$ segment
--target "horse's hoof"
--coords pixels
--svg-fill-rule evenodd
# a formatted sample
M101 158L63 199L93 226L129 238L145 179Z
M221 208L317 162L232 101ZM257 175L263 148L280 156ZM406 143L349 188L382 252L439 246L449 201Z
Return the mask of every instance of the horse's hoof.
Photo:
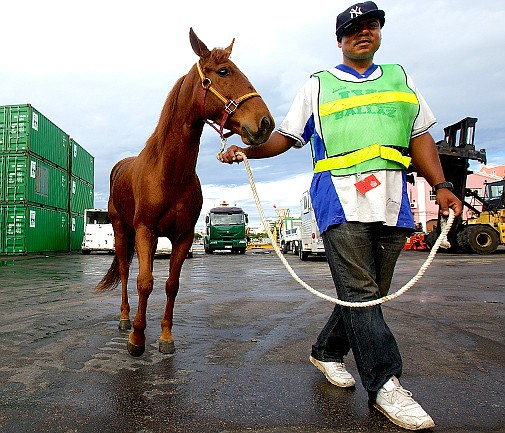
M132 344L129 340L127 346L128 351L131 356L138 357L142 355L144 353L145 349L145 345L139 346Z
M175 346L174 341L163 340L159 340L159 352L160 352L164 354L171 354L175 353Z
M131 329L131 323L130 319L120 319L120 320L118 324L118 329L122 331L126 331Z

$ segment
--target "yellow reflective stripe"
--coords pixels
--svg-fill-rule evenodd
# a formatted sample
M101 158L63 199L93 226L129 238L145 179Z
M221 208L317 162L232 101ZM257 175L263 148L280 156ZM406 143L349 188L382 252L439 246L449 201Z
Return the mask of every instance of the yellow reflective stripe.
M410 164L411 158L407 156L402 155L402 153L396 149L390 147L384 146L380 146L380 157L383 159L394 161L399 163L405 167L408 168Z
M349 109L374 104L381 104L395 102L404 102L414 104L419 104L415 94L406 92L397 92L389 91L387 92L379 92L345 98L321 104L319 108L319 113L321 117Z
M396 149L378 144L374 144L367 147L344 155L332 157L317 161L315 165L314 172L315 173L331 170L348 168L363 162L379 157L383 159L394 161L399 163L407 168L410 164L411 158L403 155Z
M335 169L347 168L357 164L380 156L380 145L375 144L344 155L332 157L317 161L314 172L320 172Z

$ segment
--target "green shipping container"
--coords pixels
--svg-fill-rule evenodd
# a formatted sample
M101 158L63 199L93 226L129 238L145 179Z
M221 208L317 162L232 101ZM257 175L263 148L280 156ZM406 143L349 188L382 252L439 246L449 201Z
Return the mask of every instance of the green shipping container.
M68 208L69 181L67 172L48 163L31 153L26 154L22 153L6 153L0 155L0 177L1 181L0 190L0 203L6 204L23 203L28 202L32 204L43 205L65 210Z
M78 178L72 175L70 183L70 213L79 214L84 214L84 209L90 209L94 207L94 189L93 185Z
M31 152L51 162L55 165L64 169L68 170L69 166L69 136L53 123L29 104L0 106L0 153L21 152Z
M84 233L84 215L70 214L69 230L70 250L73 251L81 250Z
M58 251L68 251L69 240L68 217L68 213L58 210L36 206L26 205L0 205L0 254L13 255L23 255L29 253L49 252Z
M74 140L70 137L70 152L71 150L70 167L71 175L79 178L89 183L90 184L94 184L94 157L81 146Z

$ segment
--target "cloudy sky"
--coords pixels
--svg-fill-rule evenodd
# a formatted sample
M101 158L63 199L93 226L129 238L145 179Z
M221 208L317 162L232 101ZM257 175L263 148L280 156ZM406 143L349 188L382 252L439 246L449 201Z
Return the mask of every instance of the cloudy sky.
M315 0L308 11L307 3L264 0L232 2L146 0L142 2L128 0L25 1L3 2L1 10L2 52L0 56L0 105L29 103L69 134L95 157L95 207L105 208L108 196L108 175L115 162L124 157L138 154L155 127L166 96L176 80L190 69L197 59L190 46L188 33L191 26L209 48L227 46L236 37L232 58L262 95L277 123L281 122L298 90L311 73L341 63L341 55L334 36L336 15L353 3L340 0ZM376 63L401 63L414 79L438 119L432 133L436 141L443 139L443 127L468 116L477 117L476 147L487 149L488 165L505 164L505 67L504 42L505 3L501 0L383 0L376 3L387 12L382 45L375 57ZM274 206L291 208L291 215L299 215L299 198L308 189L311 176L310 149L294 149L276 158L251 162L256 183L267 216L275 217ZM254 227L259 221L243 164L230 166L219 163L215 157L220 144L217 134L206 126L202 139L197 169L203 187L204 203L198 227L202 227L203 214L223 200L245 208ZM236 136L229 139L229 144L239 144Z

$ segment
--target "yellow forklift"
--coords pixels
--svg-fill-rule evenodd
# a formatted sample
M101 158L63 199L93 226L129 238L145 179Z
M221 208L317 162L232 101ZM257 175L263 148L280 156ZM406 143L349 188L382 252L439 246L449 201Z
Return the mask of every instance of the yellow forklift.
M475 217L469 219L461 225L460 229L457 233L457 243L460 248L467 252L474 252L480 254L488 254L493 252L497 249L499 245L505 245L505 190L504 192L505 179L500 181L492 182L486 184L484 197L480 197L472 191L467 190L467 197L472 196L482 203L482 212L473 208Z
M455 252L460 249L468 253L489 254L495 251L499 245L505 244L505 203L504 188L505 180L487 183L485 190L484 197L480 197L474 192L466 187L467 176L472 173L469 169L469 160L476 160L484 164L486 163L486 153L484 149L479 150L475 149L474 141L477 118L467 117L454 124L444 128L444 139L436 143L441 163L446 180L454 184L454 192L467 208L471 210L475 216L464 221L461 216L456 218L448 235L448 239L451 244L449 251ZM433 245L440 232L440 220L436 229L427 235L426 240L429 247ZM466 197L473 197L482 204L482 210L479 210L469 203Z

